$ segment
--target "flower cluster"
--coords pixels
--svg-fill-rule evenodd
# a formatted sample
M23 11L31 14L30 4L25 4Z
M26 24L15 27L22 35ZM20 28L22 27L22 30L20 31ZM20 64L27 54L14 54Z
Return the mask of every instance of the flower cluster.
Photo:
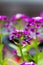
M10 35L9 36L10 41L13 41L16 46L18 46L20 50L19 50L21 54L20 58L23 60L23 63L21 63L20 65L37 65L37 61L35 60L37 56L33 59L33 57L32 57L32 62L30 62L31 61L31 57L29 56L29 53L28 53L29 50L28 50L29 45L31 45L32 43L31 40L35 40L36 46L37 47L37 39L35 39L40 37L40 33L39 30L42 28L43 28L43 17L40 17L38 16L38 17L32 17L31 18L23 14L17 14L11 17L11 19L8 21L8 17L7 16L0 16L0 22L4 22L5 23L5 26L8 31ZM16 55L18 55L16 49L11 52L16 56ZM23 50L25 47L26 51L24 53ZM27 58L25 57L25 54L26 54ZM8 21L8 22L5 23L5 21ZM36 49L36 52L37 52L37 49ZM39 55L36 53L36 55ZM24 56L26 59L24 59ZM29 60L29 57L30 57L30 60ZM26 61L24 62L24 61ZM33 62L33 61L35 61ZM1 25L0 25L1 26ZM35 63L34 63L35 62Z
M12 40L15 41L16 38L16 43L18 43L17 45L20 45L22 48L21 49L25 46L29 44L32 44L31 40L36 40L37 37L39 38L40 37L40 33L39 30L43 27L43 17L33 17L31 18L23 14L17 14L15 15L11 18L11 22L14 27L13 30L11 31L10 36L9 36L10 40ZM37 65L34 63L33 62L24 62L21 65ZM25 26L22 29L18 29L15 27L16 24L19 26L19 28L21 28L21 25L20 25L21 23L22 22L22 25L23 25L23 22L25 23ZM20 23L19 25L17 24ZM24 46L22 47L22 45ZM19 22L17 23L17 22ZM19 43L21 43L19 44ZM26 52L26 53L28 53ZM22 21L21 21L22 20ZM14 24L15 24L15 25ZM20 26L19 26L20 25ZM21 53L22 54L22 53ZM23 55L22 55L23 56Z
M10 40L16 36L18 38L22 37L22 36L26 38L25 41L24 40L22 41L23 43L29 42L30 40L29 39L32 39L33 37L31 36L33 34L35 35L35 38L36 38L36 36L40 36L40 33L38 31L42 26L43 25L43 18L42 17L32 17L32 18L30 18L23 14L16 14L16 15L12 16L11 21L10 23L12 23L12 24L14 27L13 31L11 32L11 34L10 34ZM19 27L19 28L21 28L21 27L19 27L19 25L16 23L16 21L21 24L20 22L24 21L23 22L26 22L25 27L23 29L20 29L21 30L17 29ZM17 24L18 26L15 27L16 24ZM20 22L17 21L20 20ZM9 26L12 27L12 26ZM18 27L16 28L16 27ZM22 21L21 21L22 20ZM15 23L16 23L16 24ZM15 24L15 25L14 24ZM23 25L23 24L22 24ZM19 33L18 33L19 32Z
M24 45L25 44L30 44L30 40L32 40L32 37L31 37L29 32L25 30L18 30L14 29L10 34L9 38L11 38L9 39L15 41L15 39L18 39L19 42L17 43L20 43Z

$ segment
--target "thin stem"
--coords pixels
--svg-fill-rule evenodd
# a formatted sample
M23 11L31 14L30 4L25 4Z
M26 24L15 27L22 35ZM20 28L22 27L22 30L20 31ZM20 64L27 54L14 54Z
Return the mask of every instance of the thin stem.
M38 44L37 38L36 36L36 63L38 63L38 45L37 42Z
M21 44L19 47L21 55L21 56L24 62L24 57L22 51L22 49Z
M16 44L16 42L14 42L15 45L19 47L21 55L21 56L24 62L24 57L22 52L22 48L20 44L18 42L19 45Z
M36 63L38 63L38 39L36 34ZM36 31L37 33L37 28Z
M35 39L36 49L36 63L38 63L38 41L37 34L36 36L36 41ZM35 28L36 25L34 25L35 31L36 29L35 34L36 34L37 30L36 26Z
M2 39L2 34L0 34L0 61L1 65L2 65L2 59L3 61L2 57L3 51L2 53L3 48Z

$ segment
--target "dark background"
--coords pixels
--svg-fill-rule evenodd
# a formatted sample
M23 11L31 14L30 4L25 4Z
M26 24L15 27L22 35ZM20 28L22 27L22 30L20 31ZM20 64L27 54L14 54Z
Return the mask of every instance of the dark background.
M43 0L0 0L0 15L8 15L10 17L15 14L18 13L23 13L31 17L34 16L36 16L40 15L41 12L43 12Z

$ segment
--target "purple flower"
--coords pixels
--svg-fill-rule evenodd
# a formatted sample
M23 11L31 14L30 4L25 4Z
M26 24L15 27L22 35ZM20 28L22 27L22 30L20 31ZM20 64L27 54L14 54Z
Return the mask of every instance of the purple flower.
M25 43L26 45L26 41L24 40L20 43L24 45Z
M23 30L15 30L19 33L23 33L25 31Z
M18 31L14 30L12 31L11 31L10 35L13 35L11 34L15 35L18 33L16 32Z
M30 28L31 33L32 32L35 32L35 29L34 28Z
M39 38L40 42L43 42L43 39L41 38Z
M24 29L24 33L23 31L24 35L30 35L30 32L29 32L25 30Z
M23 31L24 30L18 30L14 29L10 34L9 38L11 39L9 40L13 40L14 38L15 37L19 39L22 35Z
M11 34L9 37L10 40L13 40L14 38L14 34Z
M26 26L29 27L30 27L30 24L28 22Z
M28 23L30 18L28 17L27 17L23 19L25 20L23 21L26 21Z
M43 18L39 20L41 24L42 23L43 23Z
M38 17L40 16L36 17L31 17L36 21L38 21L42 19L42 17Z
M21 34L16 34L16 37L19 38L21 37Z
M36 36L40 36L40 33L38 32L36 32Z
M9 39L12 40L14 39L14 35L18 34L17 33L16 29L14 27L13 31L10 32L10 34Z
M26 15L18 13L19 14L17 14L13 16L12 17L11 19L12 21L20 19L25 19L26 17Z
M43 23L43 17L32 17L37 25L38 22L38 24L41 23L39 24Z
M25 62L24 62L19 65L25 65Z
M27 32L29 28L26 26L25 29Z
M21 64L19 65L38 65L33 62L24 62Z
M34 20L33 18L29 18L29 22L27 23L31 23L35 21Z
M30 18L28 23L30 26L34 26L35 22L33 18Z
M15 49L11 52L16 55L17 55L17 51Z
M40 28L41 27L40 24L36 24L36 28Z
M26 39L27 43L27 44L31 44L31 42L27 40Z
M0 20L2 20L3 21L8 19L8 17L6 16L0 15Z
M29 25L31 26L35 26L35 23L33 22Z

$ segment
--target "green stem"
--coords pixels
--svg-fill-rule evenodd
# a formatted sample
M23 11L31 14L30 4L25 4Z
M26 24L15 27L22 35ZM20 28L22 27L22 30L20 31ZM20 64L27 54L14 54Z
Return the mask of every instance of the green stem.
M37 45L38 41L37 43L37 37L36 39L36 63L38 63L38 43Z
M2 59L3 61L2 57L3 51L2 53L3 48L2 39L2 34L0 34L0 64L2 65Z
M16 41L15 43L13 39L14 44L19 47L21 55L21 56L24 62L24 57L22 52L22 48L20 44L18 42L19 45L16 44Z
M36 44L36 59L35 60L37 64L38 62L38 39L36 34L35 46ZM36 25L34 27L36 30L37 33L37 28L35 27Z
M38 63L38 38L36 34L36 63ZM36 31L37 33L37 28Z
M22 49L21 44L19 47L21 55L21 56L24 62L24 57L22 51Z

